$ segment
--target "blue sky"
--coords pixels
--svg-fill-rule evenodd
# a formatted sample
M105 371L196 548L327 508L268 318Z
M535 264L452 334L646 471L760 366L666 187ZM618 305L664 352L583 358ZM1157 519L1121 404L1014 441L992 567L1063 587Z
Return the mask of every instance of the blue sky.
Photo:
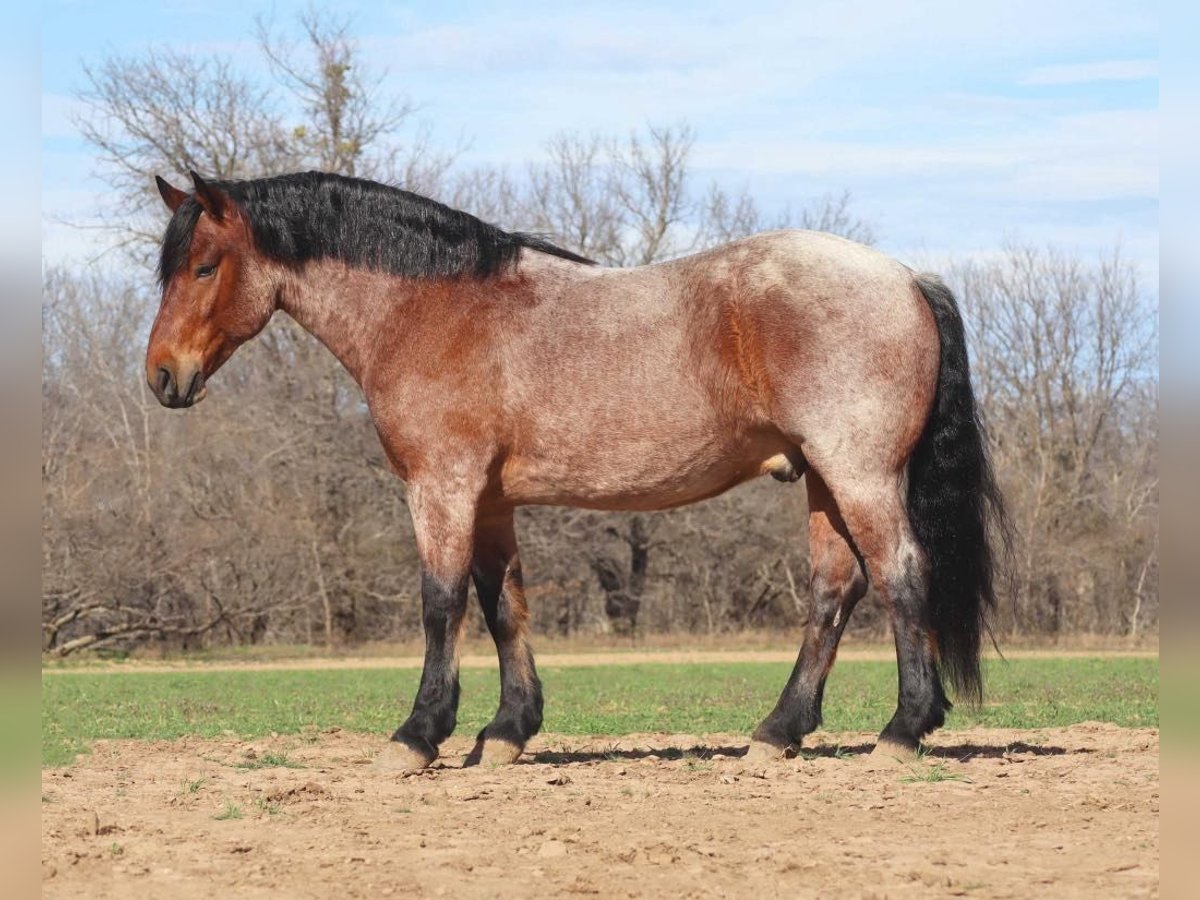
M539 158L546 138L563 129L620 133L649 122L689 121L698 135L693 157L699 182L716 179L734 190L745 184L767 210L797 204L828 191L852 190L856 211L874 223L883 248L912 263L992 253L1008 239L1051 242L1088 256L1119 242L1151 286L1158 275L1158 26L1154 4L1009 0L1003 3L783 2L690 4L680 2L456 3L338 4L337 10L352 14L368 60L389 70L391 85L418 103L438 142L471 141L463 162L520 163ZM43 6L43 250L48 263L84 259L95 254L95 233L58 224L60 218L86 223L104 199L94 162L70 122L84 63L164 45L229 54L250 72L262 72L252 40L254 5L217 0L168 2L152 8L130 2L90 3L80 0ZM305 4L277 2L272 7L280 24Z

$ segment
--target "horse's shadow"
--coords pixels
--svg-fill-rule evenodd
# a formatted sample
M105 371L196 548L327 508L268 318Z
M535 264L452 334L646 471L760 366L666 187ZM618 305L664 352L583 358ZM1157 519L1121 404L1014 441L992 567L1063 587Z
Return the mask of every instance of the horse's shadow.
M677 761L687 759L709 760L723 758L738 758L746 755L748 747L695 745L690 747L680 747L625 749L617 747L601 750L558 751L554 750L544 750L525 756L524 761L536 764L580 764L609 761L625 761L634 762L646 759L665 761Z
M1036 756L1057 756L1093 754L1095 750L1088 748L1068 748L1060 746L1031 744L1021 740L999 745L958 744L927 747L923 755L940 759L953 759L964 762L973 759L998 759L1025 755Z
M543 750L528 755L522 760L526 763L560 765L623 761L632 762L648 759L661 761L741 759L746 757L749 746L718 746L697 744L687 747L644 748L625 749L617 747L599 750ZM1049 756L1082 755L1094 753L1092 749L1032 744L1022 741L994 745L958 744L925 746L920 753L923 758L968 762L974 759L998 759L1022 756ZM844 759L869 755L874 748L873 742L849 745L824 744L800 749L799 757L803 759L831 758Z

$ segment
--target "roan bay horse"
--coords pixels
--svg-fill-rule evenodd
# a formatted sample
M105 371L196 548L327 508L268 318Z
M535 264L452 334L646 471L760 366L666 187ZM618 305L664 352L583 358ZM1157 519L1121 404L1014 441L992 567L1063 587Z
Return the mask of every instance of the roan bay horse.
M406 482L421 562L426 660L415 703L380 760L398 770L428 766L455 725L459 697L458 649L471 577L499 655L502 699L467 761L513 762L542 723L542 693L530 648L513 510L522 504L555 504L614 510L661 510L707 498L763 473L787 482L805 477L810 511L812 610L796 665L775 708L752 734L755 755L788 756L820 722L823 688L848 618L871 580L891 617L899 667L898 706L876 749L910 754L949 710L943 675L968 699L980 696L980 638L994 597L990 527L1003 516L973 398L962 322L952 293L934 276L918 275L880 252L831 235L800 231L767 232L671 262L629 269L606 269L530 234L509 233L433 201L378 183L313 172L240 182L206 182L193 173L193 194L156 179L172 215L160 250L161 305L149 339L146 378L165 407L188 407L205 396L207 382L238 346L260 332L277 309L285 311L327 346L360 385L390 462Z

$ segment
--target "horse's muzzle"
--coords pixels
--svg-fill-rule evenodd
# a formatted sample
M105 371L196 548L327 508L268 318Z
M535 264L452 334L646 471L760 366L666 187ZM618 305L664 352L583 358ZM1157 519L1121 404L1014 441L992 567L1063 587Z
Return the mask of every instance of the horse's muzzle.
M171 408L187 408L202 399L206 393L203 371L197 366L187 366L177 371L169 365L160 365L149 381L150 387L162 405Z

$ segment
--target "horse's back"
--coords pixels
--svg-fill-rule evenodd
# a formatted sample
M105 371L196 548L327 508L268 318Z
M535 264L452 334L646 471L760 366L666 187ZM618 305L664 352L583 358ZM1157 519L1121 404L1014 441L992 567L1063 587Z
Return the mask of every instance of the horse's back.
M893 297L904 302L903 294L912 283L912 272L897 259L869 246L830 233L791 229L759 233L676 261L689 280L712 284L731 284L738 290L738 303L748 304L780 302L792 308L794 314L868 313L879 308L879 300Z

